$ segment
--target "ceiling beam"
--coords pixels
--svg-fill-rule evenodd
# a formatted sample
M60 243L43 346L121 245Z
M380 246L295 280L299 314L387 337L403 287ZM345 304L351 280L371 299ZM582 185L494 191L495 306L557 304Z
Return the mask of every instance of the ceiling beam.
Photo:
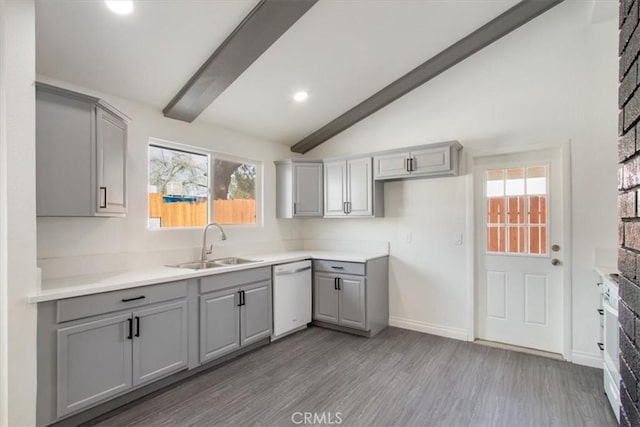
M318 0L261 0L198 70L163 110L164 116L175 119L190 122L196 118L261 55L303 15L315 4Z
M555 6L564 0L524 0L494 19L447 48L354 107L293 145L290 151L304 154L326 141L435 77L460 62Z

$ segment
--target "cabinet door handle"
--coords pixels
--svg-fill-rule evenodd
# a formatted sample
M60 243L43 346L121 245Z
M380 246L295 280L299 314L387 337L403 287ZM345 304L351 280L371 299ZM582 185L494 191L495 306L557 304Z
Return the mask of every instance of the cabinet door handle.
M409 172L415 171L414 170L414 158L409 158Z
M352 204L351 202L347 202L347 214L350 214L352 211Z
M126 298L121 300L123 302L128 302L138 300L144 299L147 298L143 295L141 296L139 296L130 298Z
M245 293L244 289L242 292L241 290L242 300L242 305L245 306L246 304Z
M240 307L243 305L242 302L242 291L237 291L238 295L238 302L237 306Z
M296 215L297 211L297 204L295 201L293 204L293 214Z
M341 289L341 280L342 280L339 276L337 279L337 282L338 288L336 289L340 291Z
M135 337L140 337L140 317L137 316L135 317L136 321L136 330Z
M334 290L337 290L338 288L337 282L338 278L336 276L334 279Z
M600 342L597 343L597 344L600 350L603 351L604 351L604 344Z
M107 208L107 187L99 187L99 188L102 193L102 198L100 206L100 208Z
M347 214L348 213L347 208L347 202L345 202L347 201L343 202L343 213Z
M405 158L405 171L407 172L411 171L409 169L409 158Z
M604 310L602 309L597 309L597 311L600 315L604 315Z
M127 318L128 328L128 334L127 339L132 340L133 338L133 322L131 318L129 318L128 320Z

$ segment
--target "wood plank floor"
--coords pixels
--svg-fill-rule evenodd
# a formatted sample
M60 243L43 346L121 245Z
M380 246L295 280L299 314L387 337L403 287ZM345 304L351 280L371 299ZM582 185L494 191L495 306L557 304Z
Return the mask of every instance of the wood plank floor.
M602 389L602 371L546 358L389 327L375 338L364 338L319 328L309 328L148 397L132 403L90 423L99 426L200 426L233 425L292 426L292 414L299 412L315 412L336 422L338 412L343 426L614 426L616 422ZM294 421L302 421L301 414Z

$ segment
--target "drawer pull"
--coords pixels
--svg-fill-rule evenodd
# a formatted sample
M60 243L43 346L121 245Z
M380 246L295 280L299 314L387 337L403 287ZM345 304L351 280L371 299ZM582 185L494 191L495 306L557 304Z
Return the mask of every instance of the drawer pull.
M332 269L339 270L344 270L344 267L342 266L331 266Z
M127 298L120 300L123 302L128 302L138 300L145 299L145 296L137 296L139 297Z

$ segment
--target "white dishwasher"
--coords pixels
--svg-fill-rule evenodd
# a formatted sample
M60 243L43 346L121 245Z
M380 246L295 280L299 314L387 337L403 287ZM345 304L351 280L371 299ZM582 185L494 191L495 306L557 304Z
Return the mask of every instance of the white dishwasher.
M291 263L273 266L273 332L272 341L299 330L306 328L312 319L312 286L311 261L307 260Z

